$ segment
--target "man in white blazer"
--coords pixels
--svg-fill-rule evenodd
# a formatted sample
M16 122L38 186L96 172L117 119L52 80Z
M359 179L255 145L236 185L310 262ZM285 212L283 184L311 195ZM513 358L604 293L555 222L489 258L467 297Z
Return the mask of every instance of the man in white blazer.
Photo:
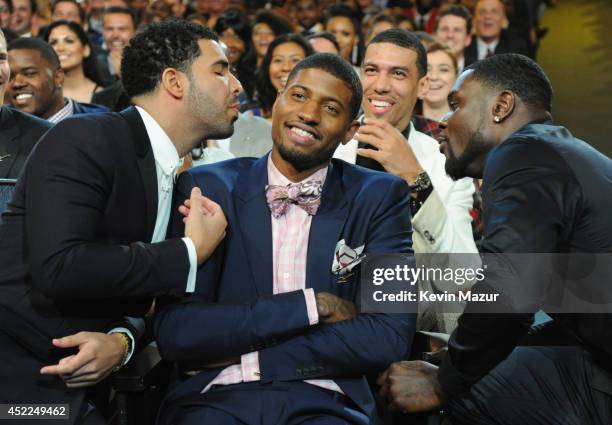
M361 67L364 94L362 104L364 115L363 123L353 140L337 149L334 156L345 161L388 172L402 177L412 189L411 202L413 232L413 247L416 254L451 253L477 253L473 236L469 211L473 204L474 185L471 179L451 180L444 170L445 158L439 151L438 141L415 130L410 120L417 98L418 87L427 83L427 57L423 46L415 36L403 30L391 29L378 34L368 45ZM451 331L455 324L439 317L437 313L428 319L421 316L420 329L429 328L428 320L438 321L438 331ZM437 282L421 282L422 289L429 289L430 284L440 291L461 289L455 286L441 285Z

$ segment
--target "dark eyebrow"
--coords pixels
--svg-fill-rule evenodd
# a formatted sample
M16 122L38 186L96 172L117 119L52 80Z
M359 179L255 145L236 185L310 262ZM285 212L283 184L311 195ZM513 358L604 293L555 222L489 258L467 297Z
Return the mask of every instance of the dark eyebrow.
M219 60L215 62L210 66L213 67L219 65L221 65L225 70L225 68L229 68L229 62L225 59L219 59Z
M327 96L323 98L326 101L331 101L335 103L343 109L345 109L345 107L343 103L335 97L331 96ZM299 88L309 93L312 92L310 89L304 86L299 84L294 84L296 85L291 86L291 88Z

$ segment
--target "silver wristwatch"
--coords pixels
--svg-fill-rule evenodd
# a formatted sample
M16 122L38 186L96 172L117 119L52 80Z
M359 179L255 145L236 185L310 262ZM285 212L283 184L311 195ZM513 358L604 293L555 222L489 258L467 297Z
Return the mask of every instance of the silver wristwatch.
M420 192L429 189L432 185L430 178L427 173L428 172L423 171L422 172L418 174L413 185L410 185L410 188L411 192Z

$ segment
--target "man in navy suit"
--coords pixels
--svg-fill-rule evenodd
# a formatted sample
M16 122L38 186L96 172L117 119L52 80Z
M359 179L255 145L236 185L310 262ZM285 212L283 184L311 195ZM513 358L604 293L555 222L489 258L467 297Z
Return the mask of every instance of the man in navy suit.
M350 141L358 126L355 120L363 96L359 79L352 67L333 54L316 54L297 64L273 106L273 150L261 159L241 158L194 169L180 176L176 202L181 203L193 187L200 187L206 196L220 204L228 219L227 239L199 269L196 294L162 310L155 320L155 332L162 357L177 363L185 378L169 393L161 409L159 423L336 424L376 424L374 401L366 377L378 373L391 362L407 356L415 328L416 315L357 314L360 283L358 268L342 276L331 271L340 240L353 250L363 246L367 253L411 253L409 187L400 178L351 165L331 157L339 143ZM179 216L170 231L182 232Z

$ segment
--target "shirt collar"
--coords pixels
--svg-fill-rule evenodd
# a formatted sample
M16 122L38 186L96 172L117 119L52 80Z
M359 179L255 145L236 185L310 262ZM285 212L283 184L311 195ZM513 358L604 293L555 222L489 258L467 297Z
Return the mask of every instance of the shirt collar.
M167 134L163 129L147 111L140 107L136 106L137 111L139 112L142 118L148 135L150 140L153 153L155 160L165 175L172 176L180 165L180 160L176 148Z
M68 98L64 98L65 103L64 107L60 109L60 110L46 120L55 124L68 117L74 114L74 103L72 99Z
M291 181L280 172L274 164L271 157L271 152L268 157L267 170L268 168L268 185L274 185L285 186L294 182ZM329 166L328 167L324 167L318 170L314 173L298 183L301 183L305 181L320 180L322 185L324 184Z
M499 42L499 39L497 39L491 43L487 43L479 37L478 36L477 41L480 50L481 49L485 52L490 49L493 53L494 52Z

